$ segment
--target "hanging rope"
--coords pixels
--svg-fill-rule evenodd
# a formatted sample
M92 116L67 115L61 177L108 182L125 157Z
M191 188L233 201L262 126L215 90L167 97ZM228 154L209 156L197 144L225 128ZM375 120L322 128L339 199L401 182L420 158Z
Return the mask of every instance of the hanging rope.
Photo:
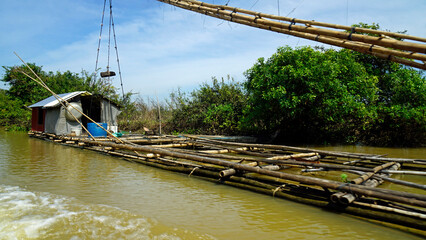
M123 84L121 70L119 58L117 43L115 30L113 17L112 13L112 9L111 11L111 18L113 33L115 47L117 63L118 67L120 81L122 93L123 99L124 101L124 97L125 97Z
M110 10L109 26L108 33L108 47L107 64L107 72L109 72L110 55L110 44L111 36L112 20L112 4L111 0L109 0ZM108 77L108 81L110 79L109 75Z
M104 16L106 4L106 0L104 0L104 4L102 13L101 24L99 38L98 43L97 54L95 68L95 73L94 80L96 80L98 68L98 63L100 48L102 34L103 26Z
M125 96L123 84L121 69L119 58L117 43L115 28L114 20L113 17L112 4L112 0L109 0L109 13L110 13L108 33L108 43L107 64L106 69L108 70L104 73L101 73L101 77L107 77L109 82L111 76L115 76L115 73L111 71L110 73L110 69L111 39L111 34L113 35L114 41L114 46L116 54L117 64L119 73L120 83L122 92L123 100ZM108 0L104 0L104 4L102 14L101 22L101 26L98 44L96 61L95 70L95 74L94 79L96 82L98 67L100 48L102 36L104 17L105 16L106 2Z

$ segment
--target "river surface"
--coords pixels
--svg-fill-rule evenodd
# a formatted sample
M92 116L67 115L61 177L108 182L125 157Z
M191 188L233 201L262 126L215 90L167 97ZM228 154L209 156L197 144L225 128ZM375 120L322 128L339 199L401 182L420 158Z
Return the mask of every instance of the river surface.
M29 137L25 134L0 132L0 239L358 239L421 239L413 235L364 221L342 214L333 213L314 207L214 183L182 174L170 172L126 161L94 152L60 145ZM381 149L387 153L392 150L391 157L403 157L424 158L426 148L417 149ZM366 152L374 149L354 147L359 152Z

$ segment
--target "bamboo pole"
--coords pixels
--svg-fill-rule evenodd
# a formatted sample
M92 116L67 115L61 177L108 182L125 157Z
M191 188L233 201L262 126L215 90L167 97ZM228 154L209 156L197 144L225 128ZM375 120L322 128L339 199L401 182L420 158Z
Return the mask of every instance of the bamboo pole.
M397 184L415 188L426 190L426 185L422 184L418 184L411 182L406 181L392 178L384 176L380 176L374 175L371 177L380 180L382 180L390 182ZM353 170L344 170L347 172L354 173L360 175L366 174L365 173L365 172Z
M154 145L145 145L147 146L159 148L175 148L184 147L193 146L193 143L175 143L173 144Z
M236 174L237 171L236 170L231 168L232 169L221 170L223 171L219 172L219 176L222 178L231 176L232 175ZM252 163L248 163L245 165L250 166L256 166L259 164L256 162L250 162Z
M396 33L384 31L365 28L360 28L358 27L354 28L350 26L341 25L337 24L332 24L323 22L319 22L311 20L306 20L268 14L257 12L239 8L232 7L225 5L221 5L209 4L209 3L191 0L185 0L188 2L209 7L215 9L219 8L230 11L234 12L238 12L254 16L257 16L261 18L267 18L276 20L283 21L298 23L303 24L307 26L311 25L312 26L318 26L331 28L357 32L388 36L389 37L397 38L414 40L415 41L426 42L426 38L417 37L415 36L411 36L406 34Z
M421 190L426 190L426 185L422 184L418 184L411 182L401 180L383 176L381 176L374 175L371 177L380 180L382 180L390 182L397 184L411 187L416 188L423 189ZM316 168L314 169L303 169L302 172L312 172L329 171L329 169L320 168ZM356 174L361 175L365 174L366 172L355 170L342 170L342 171Z
M361 183L366 186L372 187L376 187L382 183L384 181L374 179L370 179L374 174L381 170L385 168L389 168L398 169L400 166L400 164L392 162L389 162L382 165L378 166L373 169L373 172L363 174L358 178L357 178L350 182L353 184L361 184ZM339 204L340 203L344 205L348 205L354 201L355 199L356 201L356 197L354 194L350 193L346 193L343 195L338 197ZM384 175L391 176L386 174L381 174L382 175ZM332 196L335 195L334 193Z
M158 139L138 139L120 138L129 142L131 142L137 144L146 144L163 143L178 142L183 141L187 141L187 139L166 139L162 138Z
M291 31L295 31L327 36L346 40L363 42L376 45L397 49L422 53L426 53L426 45L412 42L407 42L379 37L349 33L345 31L343 32L320 28L316 28L309 26L302 26L269 20L261 17L257 14L256 16L248 16L225 10L224 8L211 8L204 4L194 4L186 0L158 0L173 5L189 10L199 12L213 17L222 18L221 15L226 15L232 18L261 24L279 28L288 29Z
M426 220L426 214L419 213L413 212L408 211L390 207L378 205L376 204L363 203L363 202L354 201L353 204L361 206L373 208L390 212L394 212L400 214L404 214L404 215L416 217L421 219Z
M314 28L309 26L305 27L299 26L292 23L288 24L263 19L257 15L253 17L223 10L222 8L210 8L203 5L195 5L189 1L163 0L158 0L160 1L186 9L210 16L234 22L264 29L278 32L329 44L336 46L343 47L364 53L373 55L410 66L422 69L426 69L426 64L411 61L401 58L395 56L405 57L411 59L417 59L425 62L426 45L383 38L384 37L375 37L331 30L319 28ZM409 51L409 53L403 51L391 50L394 49ZM417 52L422 54L414 53Z
M370 178L375 174L381 170L389 167L395 164L395 162L389 162L382 165L375 167L372 172L369 172L364 174L357 178L352 180L351 183L354 184L360 184L366 181Z
M247 155L260 157L271 156L271 154L260 153L249 151L250 148L243 149L239 148L231 147L225 147L212 144L207 141L201 139L199 140L194 142L195 145L212 147L219 148L225 148L225 150L227 150L231 152L246 154Z
M284 160L291 159L304 158L309 157L318 156L318 153L301 153L299 154L285 155L270 157L266 159L271 160Z

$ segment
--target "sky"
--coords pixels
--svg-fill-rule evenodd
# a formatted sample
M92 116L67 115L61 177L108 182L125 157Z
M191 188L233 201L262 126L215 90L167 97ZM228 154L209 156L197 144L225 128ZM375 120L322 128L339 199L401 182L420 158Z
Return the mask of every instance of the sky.
M125 92L135 92L135 97L167 99L170 93L179 89L184 92L189 92L197 88L203 83L210 82L212 77L223 78L231 77L240 82L246 80L243 73L254 65L259 58L269 58L279 47L288 45L292 47L325 45L311 41L228 22L178 8L153 0L113 0L113 13L119 58ZM43 66L44 71L70 71L79 73L84 70L93 73L95 68L103 4L104 0L0 0L0 66L22 65L20 61L12 52L16 51L25 61ZM379 23L382 29L393 31L407 30L410 35L426 37L426 0L420 0L229 0L205 0L209 3L224 4L235 7L266 13L303 19L346 25L362 22L369 23ZM106 11L98 66L105 72L108 57L107 50L109 12ZM111 48L110 69L118 73L117 61L114 48ZM112 81L115 86L120 89L120 80L117 75ZM4 69L0 68L0 77L4 77ZM0 82L0 88L8 87Z

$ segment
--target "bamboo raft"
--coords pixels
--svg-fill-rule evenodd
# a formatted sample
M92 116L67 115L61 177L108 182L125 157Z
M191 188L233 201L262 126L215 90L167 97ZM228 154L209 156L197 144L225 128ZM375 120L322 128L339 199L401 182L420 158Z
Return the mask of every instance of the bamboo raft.
M131 136L118 138L88 138L88 136L59 136L52 134L37 132L29 132L30 136L66 145L95 151L119 157L125 160L199 177L215 182L323 208L328 210L347 214L426 237L426 185L390 178L392 174L403 174L426 175L426 159L417 159L389 158L377 155L341 152L335 152L287 146L220 141L212 138L188 135L182 136ZM406 186L407 192L391 190L378 187L383 181ZM344 174L348 177L343 181L338 179Z

